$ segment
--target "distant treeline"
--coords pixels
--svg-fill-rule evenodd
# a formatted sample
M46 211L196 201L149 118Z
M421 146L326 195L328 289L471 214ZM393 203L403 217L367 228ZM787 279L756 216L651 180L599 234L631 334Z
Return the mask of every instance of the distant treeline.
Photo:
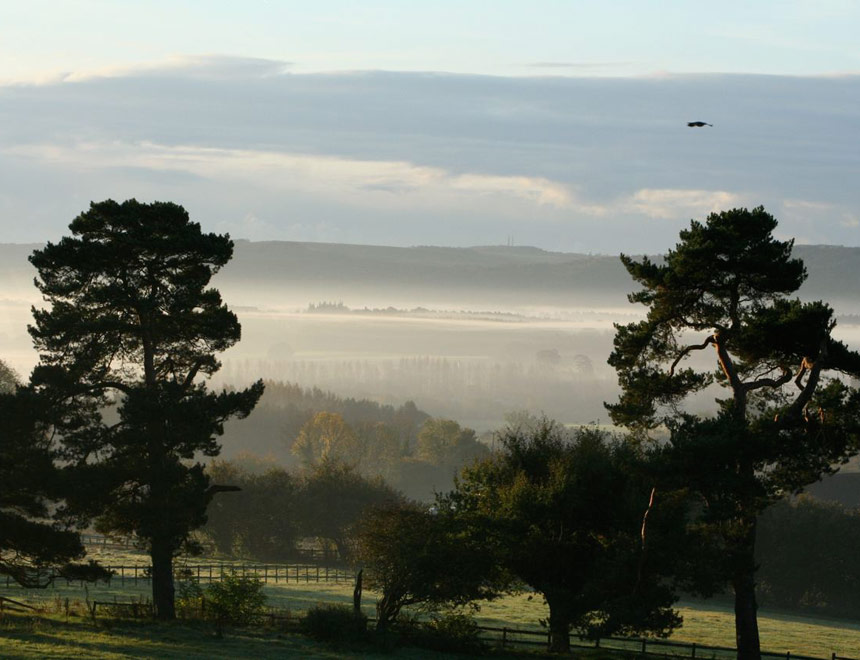
M225 456L264 457L261 466L313 470L326 461L336 460L368 479L381 478L411 498L420 500L432 498L434 492L450 488L455 473L467 462L488 452L487 446L478 439L474 430L462 427L453 420L432 417L410 401L396 407L365 399L345 398L319 388L304 388L292 383L267 382L265 393L253 414L241 424L227 424L225 435Z
M857 561L857 550L860 545L860 509L845 507L834 502L824 502L808 496L802 496L793 500L784 500L767 509L758 521L756 554L760 567L757 577L761 604L770 607L856 619L860 616L860 565Z
M525 315L510 312L494 311L454 310L436 310L423 307L399 308L392 306L370 308L366 306L361 308L352 308L346 305L341 301L322 301L317 303L310 303L306 309L306 313L363 314L402 315L415 316L450 317L466 317L472 319L509 321L520 321L532 318Z

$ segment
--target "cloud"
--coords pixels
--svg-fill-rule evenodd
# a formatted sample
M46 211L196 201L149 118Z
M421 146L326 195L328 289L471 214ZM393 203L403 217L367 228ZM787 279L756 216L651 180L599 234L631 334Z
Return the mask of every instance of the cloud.
M671 219L700 217L715 211L735 207L742 204L742 197L738 194L725 191L719 191L679 189L643 189L636 192L629 200L629 206L631 210L653 218Z
M281 75L287 72L294 66L293 62L260 58L220 55L177 55L157 62L96 68L72 71L47 72L29 79L9 81L5 81L5 85L20 85L24 84L43 85L66 83L78 83L102 79L137 78L187 78L201 80L223 81L257 79Z
M544 61L540 62L534 62L523 65L528 68L541 69L569 69L583 71L606 69L625 67L630 66L632 62L571 62L549 61Z
M559 249L658 251L676 240L677 224L648 222L652 219L687 220L727 206L763 204L778 215L783 233L819 237L820 242L857 243L856 229L845 225L845 214L860 208L860 191L843 183L860 177L860 163L848 136L860 129L860 77L816 78L766 76L692 75L639 78L503 77L425 73L360 72L329 74L295 74L281 61L199 55L150 66L75 77L38 86L0 86L0 208L6 217L30 219L5 234L21 241L54 238L89 199L126 196L172 199L254 235L284 238L303 231L400 244L494 242L514 233L519 241ZM686 129L686 122L702 117L716 125L705 132ZM537 62L551 69L577 62ZM241 225L249 212L262 223Z
M107 171L151 171L151 178L178 176L184 181L189 177L222 181L243 182L284 192L297 191L325 196L350 197L355 204L362 197L371 205L380 192L408 198L399 202L401 206L432 203L434 199L451 204L457 204L456 198L509 198L535 205L562 208L587 207L576 202L572 190L566 185L540 177L501 176L476 173L456 174L437 167L422 167L408 162L358 160L308 154L255 150L205 148L181 145L78 142L72 145L38 144L5 148L1 153L54 164ZM254 215L247 215L243 222L256 235L261 228Z

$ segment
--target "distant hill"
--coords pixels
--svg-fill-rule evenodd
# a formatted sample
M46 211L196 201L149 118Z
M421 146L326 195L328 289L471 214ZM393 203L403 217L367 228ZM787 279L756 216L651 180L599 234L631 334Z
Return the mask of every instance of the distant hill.
M275 299L288 290L308 302L348 295L354 304L365 304L364 297L377 301L392 297L403 299L429 297L465 304L500 305L504 304L626 306L626 294L636 288L616 256L553 252L531 247L486 246L462 248L419 246L413 248L281 241L252 242L237 239L234 259L218 277L217 285L226 292L255 290L259 299ZM860 248L816 245L795 247L795 254L805 260L810 276L800 293L805 297L853 303L851 312L860 311L860 293L856 284L860 279ZM25 258L39 245L0 244L0 297L35 296L32 286L33 271Z

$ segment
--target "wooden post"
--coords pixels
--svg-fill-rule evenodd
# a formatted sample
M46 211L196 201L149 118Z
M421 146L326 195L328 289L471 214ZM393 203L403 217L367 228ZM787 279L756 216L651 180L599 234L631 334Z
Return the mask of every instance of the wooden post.
M502 639L501 646L503 649L506 647L507 639L507 630L509 630L505 627L503 627L502 633Z
M646 646L647 642L646 639L642 639L641 648L641 654L644 656L646 653Z
M691 654L691 658L696 658L696 642L692 643Z

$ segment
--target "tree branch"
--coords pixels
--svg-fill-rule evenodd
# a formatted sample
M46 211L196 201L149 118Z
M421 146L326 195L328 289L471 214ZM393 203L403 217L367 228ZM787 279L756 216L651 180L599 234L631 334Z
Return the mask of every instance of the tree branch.
M792 379L792 372L786 368L782 367L783 374L778 378L763 378L744 384L745 391L748 392L765 387L769 387L775 389L787 384Z
M127 394L131 394L132 388L124 383L117 381L103 381L91 385L82 387L83 390L90 391L104 389L115 389Z
M194 366L190 369L183 382L182 387L183 390L187 390L192 383L194 379L198 373L203 364L202 360L199 359L195 361Z
M684 348L678 355L671 365L669 372L670 377L674 375L674 371L679 362L687 355L694 350L703 350L709 345L715 343L715 339L713 335L710 335L703 343L696 345L690 345Z
M805 357L802 362L794 382L801 390L797 397L788 408L783 417L783 421L790 422L799 419L804 412L812 397L818 384L823 366L827 356L827 345L829 336L822 339L818 360L812 361ZM803 377L808 371L808 376L805 385L801 384Z

